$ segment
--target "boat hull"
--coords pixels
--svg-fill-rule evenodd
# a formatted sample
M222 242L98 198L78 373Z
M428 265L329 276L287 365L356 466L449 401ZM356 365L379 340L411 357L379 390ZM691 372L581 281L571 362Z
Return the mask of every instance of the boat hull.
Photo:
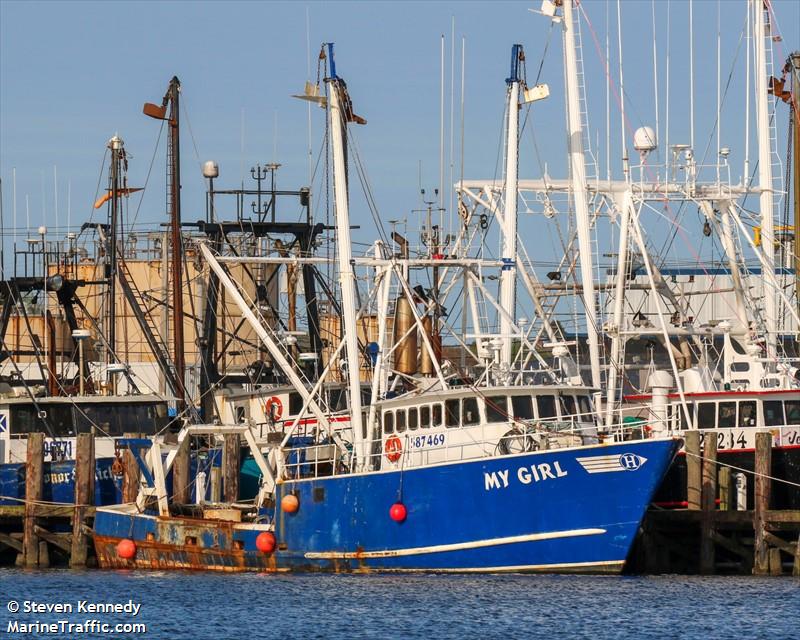
M182 568L229 571L264 570L357 572L372 571L588 572L613 573L621 571L645 511L679 447L680 440L654 440L538 452L410 469L287 481L279 484L275 502L292 493L298 498L299 508L294 514L276 510L274 524L242 525L197 520L193 525L204 529L202 533L186 534L187 519L140 515L113 508L98 510L95 523L97 552L101 567ZM273 529L278 547L268 556L257 551L255 540L259 532ZM132 539L138 548L135 559L121 560L115 546L123 538ZM406 518L399 523L390 517L390 507L400 501L406 508ZM186 539L193 543L187 551Z

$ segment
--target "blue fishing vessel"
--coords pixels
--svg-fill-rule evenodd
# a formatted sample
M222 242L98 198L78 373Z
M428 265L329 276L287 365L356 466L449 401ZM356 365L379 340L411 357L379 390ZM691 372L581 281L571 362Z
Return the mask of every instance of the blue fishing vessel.
M280 258L221 254L202 242L197 249L267 350L274 367L284 373L302 408L284 421L275 407L284 403L272 389L253 392L254 411L240 405L222 415L237 415L236 423L184 426L177 440L238 435L250 450L262 480L254 502L223 505L198 504L192 511L169 504L165 483L176 449L159 442L129 443L135 449L149 447L146 458L138 452L143 486L136 503L97 509L94 540L100 567L175 568L227 571L575 571L612 573L621 571L645 511L680 445L679 438L628 440L624 432L601 432L592 397L596 390L583 384L568 348L552 348L558 365L547 365L516 319L516 156L508 153L503 259L493 261L457 253L431 224L425 230L425 253L411 257L407 240L393 233L398 253L378 241L371 256L352 256L345 156L348 123L365 123L354 111L344 81L336 74L332 45L324 46L321 56L329 65L325 97L311 84L302 97L326 107L334 180L336 235L342 336L331 347L323 373L315 380L306 380L277 331L253 310L225 265L236 262L274 262ZM443 352L442 337L447 325L445 274L497 308L500 332L486 332L473 317L477 338L469 367L461 367ZM520 95L525 95L522 46L514 45L508 81L508 149L516 149ZM347 383L346 408L337 412L321 391L332 371ZM499 270L500 296L496 303L479 273ZM355 269L367 269L374 285L368 295L358 295ZM358 328L367 319L374 320L376 339L368 349ZM375 300L375 315L370 314L362 300Z

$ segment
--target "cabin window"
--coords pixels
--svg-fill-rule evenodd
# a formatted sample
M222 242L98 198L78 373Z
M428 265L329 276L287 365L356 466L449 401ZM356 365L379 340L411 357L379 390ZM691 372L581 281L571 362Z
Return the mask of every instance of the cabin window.
M240 424L244 423L246 419L245 412L245 407L241 406L237 406L235 409L236 417L235 419L236 423Z
M578 405L580 410L580 414L585 417L590 417L592 414L592 407L591 402L588 396L578 396Z
M575 398L569 394L560 396L562 418L566 420L576 420L576 413Z
M432 427L440 427L442 424L442 404L434 404L432 408Z
M766 426L780 426L784 424L783 407L783 403L779 401L763 401L764 421Z
M389 434L393 432L393 424L394 422L393 417L393 413L390 411L385 411L383 415L384 427L384 433Z
M331 389L329 393L329 401L331 410L337 412L346 410L348 397L347 391L340 389Z
M800 401L786 401L785 405L786 421L786 425L796 425L800 424Z
M718 428L735 428L736 408L736 402L720 402L718 409L718 420L717 424Z
M297 415L301 412L303 405L303 399L299 393L294 392L289 394L289 415Z
M749 363L745 362L733 362L731 365L731 372L745 372L749 371L750 367Z
M555 396L551 395L542 395L536 397L539 419L552 419L557 417L555 401Z
M427 405L420 407L420 424L421 428L426 429L430 427L431 423L431 407Z
M533 419L532 401L530 396L511 396L512 404L512 412L515 419L522 420L529 420Z
M481 423L478 409L478 403L477 398L467 398L463 400L463 425L473 425Z
M714 402L704 402L698 403L697 424L697 429L709 429L715 427L715 419L716 407Z
M417 430L419 425L418 420L418 412L417 408L410 408L408 411L408 426L409 430Z
M506 422L508 419L507 397L503 396L486 397L486 406L487 422L491 423L496 422Z
M687 422L686 414L681 406L676 407L678 412L680 428L684 430L693 428L691 424ZM688 413L690 418L694 418L694 404L687 404Z
M406 429L406 411L401 409L402 410L397 410L396 415L396 429L397 433L403 433Z
M743 401L739 403L738 420L738 425L740 428L747 427L755 427L757 418L756 411L756 401Z
M446 427L451 428L460 426L460 401L456 399L457 400L447 400L445 403Z

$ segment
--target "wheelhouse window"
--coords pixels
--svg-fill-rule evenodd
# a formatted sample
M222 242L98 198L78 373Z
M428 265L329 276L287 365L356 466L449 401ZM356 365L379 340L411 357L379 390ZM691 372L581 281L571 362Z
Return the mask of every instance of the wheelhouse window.
M474 425L480 423L480 419L477 398L466 398L463 400L462 413L463 418L462 425Z
M428 404L424 406L420 407L420 424L421 428L425 429L430 428L431 424L431 408Z
M563 395L559 396L561 405L561 414L563 419L568 420L576 420L576 408L574 396L568 395Z
M704 429L715 428L716 403L710 402L702 402L698 404L698 412L697 414L698 420L697 429Z
M432 407L432 427L440 427L442 424L442 404L434 404Z
M515 419L520 420L530 420L534 418L531 398L530 396L511 396L512 404L512 412Z
M763 406L765 426L780 426L784 424L783 407L783 403L780 401L764 401Z
M393 412L391 411L385 411L383 414L384 433L389 434L393 432L394 427Z
M460 400L455 399L445 401L446 427L451 428L458 427L460 424Z
M536 397L539 419L545 420L549 419L553 419L557 417L555 400L555 396L551 395L541 395Z
M800 401L790 401L785 401L786 425L796 425L800 424Z
M508 398L503 396L486 397L486 408L487 422L491 423L496 422L506 422L508 419Z
M299 393L293 392L289 394L289 415L297 415L301 412L303 405L303 399Z
M405 409L398 409L396 413L396 430L399 434L406 430L406 413Z
M418 409L415 407L408 409L408 426L409 430L417 430L419 425L418 422Z
M592 407L590 399L588 396L577 396L578 404L581 416L587 418L591 417L592 413Z
M717 421L718 428L734 428L736 420L736 402L720 402L718 408L718 423Z
M738 425L740 428L747 427L755 427L757 423L757 416L756 401L743 401L739 403L738 412Z
M677 411L680 429L685 430L693 428L692 424L694 415L694 405L687 402L687 407L690 420L687 422L686 412L684 411L682 406L679 405L675 406L675 410Z

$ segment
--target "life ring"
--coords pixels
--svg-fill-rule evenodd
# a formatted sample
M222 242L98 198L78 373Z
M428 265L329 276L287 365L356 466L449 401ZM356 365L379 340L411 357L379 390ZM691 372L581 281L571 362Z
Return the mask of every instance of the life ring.
M268 419L273 421L277 421L281 419L283 411L283 407L282 402L278 396L272 396L267 401L265 405L265 412Z
M384 449L386 457L390 462L397 462L400 458L402 454L402 443L399 437L393 436L386 440Z

